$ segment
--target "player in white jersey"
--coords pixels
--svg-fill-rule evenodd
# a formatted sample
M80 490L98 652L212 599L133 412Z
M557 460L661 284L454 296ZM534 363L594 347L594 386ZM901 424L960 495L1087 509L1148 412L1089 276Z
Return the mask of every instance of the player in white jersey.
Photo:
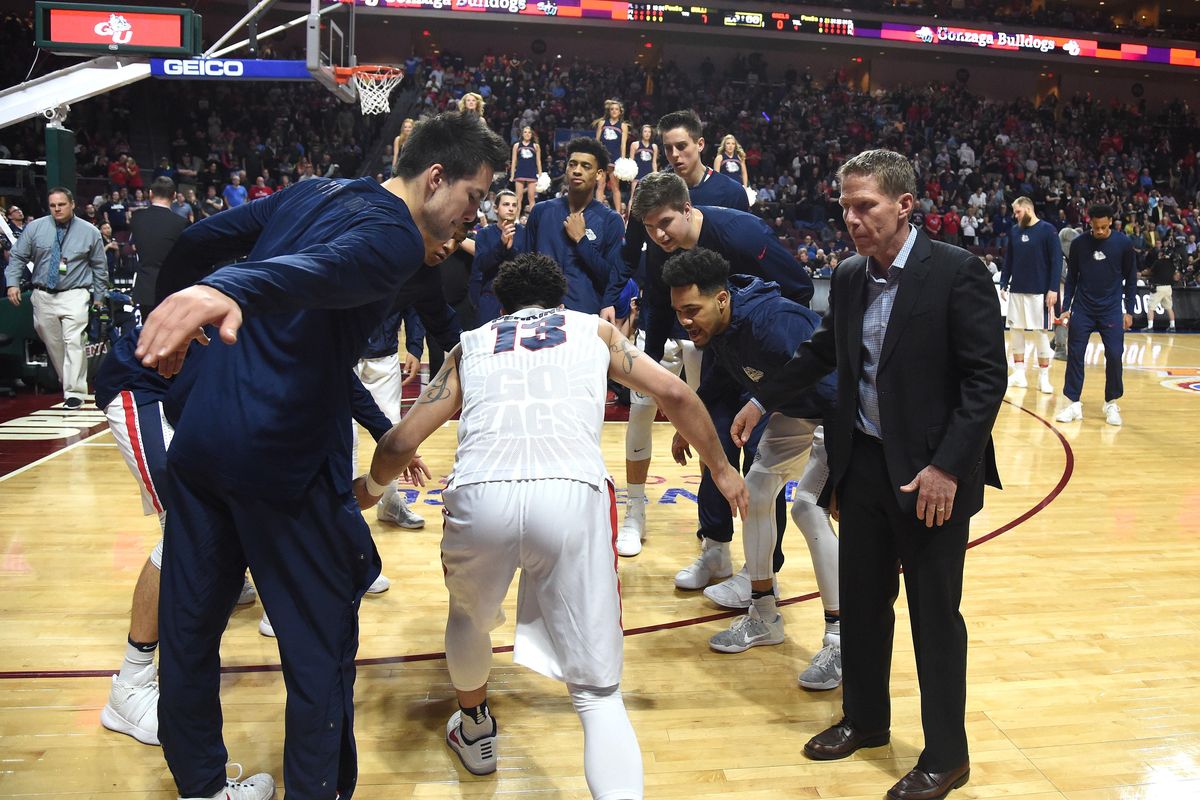
M566 280L553 259L530 252L502 265L493 286L507 315L466 334L406 417L380 441L369 473L355 481L356 494L363 509L374 503L387 483L408 465L420 444L461 408L455 464L445 492L442 559L451 600L446 632L446 660L460 708L447 722L446 741L470 772L481 775L495 771L497 725L487 705L487 682L491 664L491 631L504 621L501 605L517 568L521 567L514 660L566 684L584 730L584 771L593 798L629 800L643 797L642 757L619 691L623 654L620 596L615 564L616 505L600 446L607 377L651 396L714 467L716 483L736 513L744 515L748 496L742 477L724 460L714 428L698 397L681 381L641 353L614 326L596 316L561 309Z

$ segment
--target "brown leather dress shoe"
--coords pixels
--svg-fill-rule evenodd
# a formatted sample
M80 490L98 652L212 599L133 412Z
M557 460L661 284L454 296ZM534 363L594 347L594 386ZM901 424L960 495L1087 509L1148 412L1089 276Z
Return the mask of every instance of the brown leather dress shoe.
M834 760L848 757L861 747L878 747L888 744L890 737L890 731L865 733L856 728L847 720L843 720L810 739L804 746L804 753L808 758L816 760Z
M887 796L890 800L940 800L952 791L966 784L970 776L970 767L968 762L955 769L940 773L931 773L915 767L888 791Z

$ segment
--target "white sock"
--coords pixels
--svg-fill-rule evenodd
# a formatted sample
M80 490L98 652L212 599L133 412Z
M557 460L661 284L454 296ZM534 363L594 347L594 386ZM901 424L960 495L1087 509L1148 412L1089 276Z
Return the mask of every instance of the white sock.
M627 486L627 495L630 507L637 502L644 503L646 498L645 491L645 483L635 484L630 482Z
M495 723L485 699L480 708L481 718L477 719L475 715L464 710L461 716L461 728L466 739L472 742L492 734L495 729Z
M146 668L153 664L155 651L158 643L154 643L154 648L147 651L140 650L131 643L127 642L125 657L120 670L119 678L122 682L136 686L144 685L153 679L153 671Z
M825 613L825 623L824 644L835 644L840 646L840 617L834 615L827 610Z
M642 757L635 733L630 723L618 686L600 688L568 684L571 699L582 724L585 740L585 777L594 800L642 800L644 791L644 783Z
M772 593L752 599L752 604L757 611L759 618L765 622L773 622L778 618L777 600L773 592Z

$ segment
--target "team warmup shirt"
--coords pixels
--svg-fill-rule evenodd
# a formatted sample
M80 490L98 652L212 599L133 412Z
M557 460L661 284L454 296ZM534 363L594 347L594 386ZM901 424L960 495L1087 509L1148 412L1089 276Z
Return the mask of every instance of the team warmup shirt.
M372 332L384 321L401 286L423 265L425 244L405 204L373 179L350 180L315 179L204 220L185 230L175 250L184 271L246 255L248 260L216 270L200 281L232 298L241 307L245 321L233 346L214 336L181 416L169 455L171 461L229 490L293 497L300 495L327 461L333 461L332 475L350 477L350 375Z
M1000 279L1000 287L1013 293L1028 294L1045 294L1050 291L1057 292L1060 284L1063 260L1062 248L1058 233L1054 226L1044 220L1040 220L1029 228L1016 225L1011 229Z
M622 268L620 254L624 236L624 224L619 214L594 199L584 208L585 234L578 243L571 240L563 227L569 212L568 198L561 197L538 203L530 213L526 226L514 239L514 252L537 252L553 258L562 269L567 281L567 291L563 301L567 308L585 313L597 313L602 306L601 299L614 277Z
M574 479L595 487L603 487L609 476L600 449L610 352L598 335L599 317L561 309L526 308L463 334L458 368L464 400L458 428L458 446L450 483L454 488L480 482L548 479Z
M1132 242L1125 234L1114 231L1105 240L1096 240L1090 232L1079 235L1071 245L1062 305L1064 310L1083 310L1097 318L1122 314L1122 298L1126 314L1135 307L1136 284L1136 266Z

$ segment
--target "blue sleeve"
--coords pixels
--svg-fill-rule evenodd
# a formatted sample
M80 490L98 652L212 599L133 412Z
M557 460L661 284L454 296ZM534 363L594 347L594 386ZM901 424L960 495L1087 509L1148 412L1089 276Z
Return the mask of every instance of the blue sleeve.
M729 194L729 207L733 209L746 212L750 212L750 206L748 194L738 181L729 180L734 185Z
M606 287L604 295L608 296L608 290L623 271L623 265L621 261L621 246L624 236L624 227L620 216L614 212L605 213L604 228L597 242L593 242L585 236L575 245L581 260L592 275L594 280L603 280Z
M392 424L379 408L372 396L355 374L350 372L351 413L354 420L367 429L377 443L390 429Z
M819 319L814 312L811 320L793 306L780 309L779 304L763 313L757 314L752 322L755 340L759 348L780 364L789 360L802 343L811 338L819 323Z
M1074 294L1076 290L1079 276L1080 262L1082 257L1083 243L1077 239L1071 246L1067 260L1067 271L1061 304L1062 312L1070 311Z
M187 227L173 246L162 267L156 286L156 299L160 301L167 295L192 285L207 276L214 265L243 257L251 251L274 210L280 204L281 192L265 198L262 202L233 208L203 219Z
M423 330L422 338L430 337L448 352L459 340L463 330L455 312L447 303L443 289L440 268L422 267L404 285L397 297L396 304L413 310L419 318L419 324Z
M733 266L736 270L740 264L756 264L757 268L752 274L756 274L765 281L773 281L779 285L782 295L788 299L805 306L809 305L815 290L811 278L791 254L778 240L762 220L754 216L739 217L724 232L727 246L736 256Z
M394 293L401 283L421 265L425 246L415 229L381 216L348 230L332 241L318 244L293 254L286 254L259 261L244 262L221 268L200 282L231 297L247 315L284 313L311 308L345 309L364 305ZM251 211L256 204L247 204Z
M533 252L536 246L537 238L537 233L541 218L544 214L545 204L538 204L530 211L527 221L523 229L519 229L514 239L513 253L520 253Z
M419 316L415 309L410 307L403 312L403 320L405 335L406 351L419 360L423 355L424 341L426 333Z

